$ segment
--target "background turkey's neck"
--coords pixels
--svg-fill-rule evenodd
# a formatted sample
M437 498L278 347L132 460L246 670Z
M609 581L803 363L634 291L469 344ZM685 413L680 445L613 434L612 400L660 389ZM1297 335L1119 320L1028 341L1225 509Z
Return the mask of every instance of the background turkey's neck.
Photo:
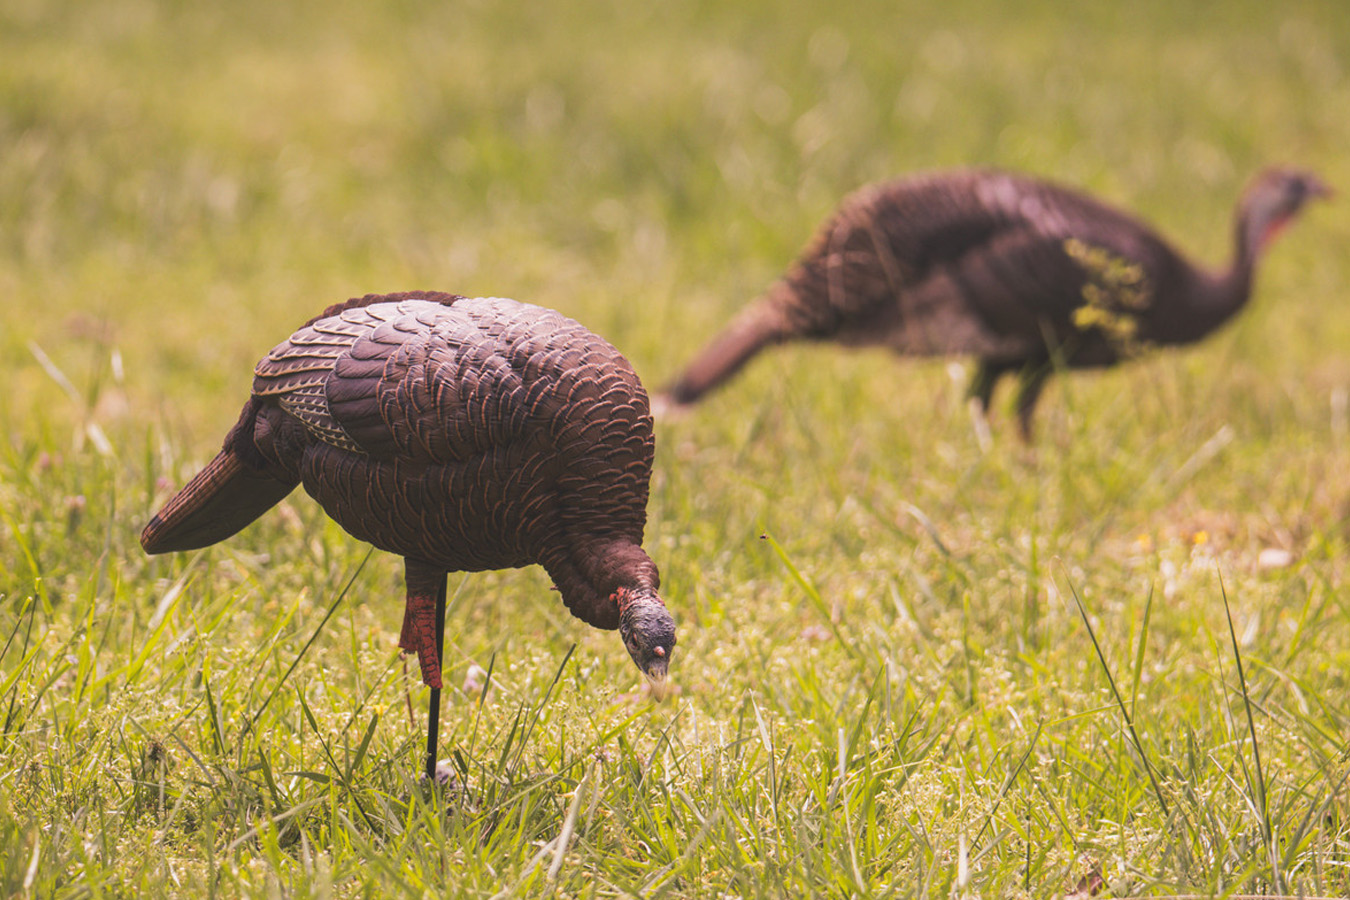
M1234 224L1232 259L1225 268L1218 270L1204 270L1193 287L1191 297L1196 323L1202 334L1220 325L1240 310L1250 298L1254 270L1258 254L1258 248L1252 234L1252 224L1246 210L1240 210Z

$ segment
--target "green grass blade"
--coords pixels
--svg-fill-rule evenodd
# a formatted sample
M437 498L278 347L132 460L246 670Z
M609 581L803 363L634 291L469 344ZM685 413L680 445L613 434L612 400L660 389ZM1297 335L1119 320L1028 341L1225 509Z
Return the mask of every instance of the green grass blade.
M1145 751L1134 724L1133 718L1118 689L1103 650L1093 628L1086 608L1072 580L1068 580L1071 592L1092 644L1099 663L1105 674L1117 707L1126 725L1129 736L1143 765L1159 807L1165 816L1170 815L1170 806L1164 796L1153 767L1148 755Z

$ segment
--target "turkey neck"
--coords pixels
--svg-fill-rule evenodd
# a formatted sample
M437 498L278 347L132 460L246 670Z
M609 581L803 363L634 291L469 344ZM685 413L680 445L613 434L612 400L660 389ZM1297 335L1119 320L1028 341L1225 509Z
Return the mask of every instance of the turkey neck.
M1195 270L1199 278L1190 292L1192 334L1187 336L1188 341L1197 339L1222 324L1240 310L1250 298L1254 272L1259 253L1250 211L1241 205L1234 218L1232 258L1226 268L1216 271Z
M630 539L604 537L572 541L566 548L556 548L540 559L570 608L605 609L617 625L619 591L630 597L655 596L659 585L659 576L655 565L638 543Z

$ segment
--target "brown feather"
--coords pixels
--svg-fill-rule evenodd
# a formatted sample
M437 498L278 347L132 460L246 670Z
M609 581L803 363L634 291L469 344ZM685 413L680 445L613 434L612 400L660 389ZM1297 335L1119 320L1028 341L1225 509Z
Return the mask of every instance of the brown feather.
M147 553L155 554L196 549L214 544L235 534L280 501L295 488L297 481L278 480L271 472L250 469L232 450L223 450L153 517L142 533L140 540Z
M209 545L240 530L299 482L346 531L409 561L409 618L404 622L403 643L427 638L427 586L446 573L543 564L571 612L596 627L617 628L621 618L615 594L622 588L655 600L658 572L641 547L654 443L647 395L632 368L612 345L556 312L503 299L469 299L445 293L413 292L382 296L370 295L330 307L268 353L255 369L253 393L223 452L153 519L142 538L148 553ZM439 669L420 643L424 674L438 685Z

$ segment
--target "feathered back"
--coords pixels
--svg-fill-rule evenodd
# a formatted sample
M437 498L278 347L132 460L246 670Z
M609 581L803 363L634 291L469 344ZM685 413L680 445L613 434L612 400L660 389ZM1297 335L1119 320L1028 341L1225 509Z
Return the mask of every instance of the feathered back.
M411 293L360 298L331 308L276 346L256 367L252 397L212 468L235 473L231 480L196 480L165 508L185 513L153 522L142 539L150 553L180 548L187 533L219 540L226 528L203 528L233 493L254 518L298 482L351 534L389 551L455 572L545 564L574 613L600 627L616 627L618 611L610 596L621 583L657 586L656 569L640 551L654 444L647 396L631 366L612 345L557 312L509 300ZM640 554L615 575L612 560L629 545ZM245 476L270 488L268 493L246 490ZM234 531L248 522L238 513L228 523Z
M785 279L796 306L787 313L797 318L810 337L829 337L879 307L900 303L900 325L913 333L899 342L911 353L951 352L955 343L927 321L943 304L955 304L990 336L1038 338L1043 319L1067 322L1088 275L1064 247L1072 239L1153 271L1172 271L1178 258L1174 250L1134 218L1066 187L1009 173L977 170L915 177L870 186L850 196L820 230Z

